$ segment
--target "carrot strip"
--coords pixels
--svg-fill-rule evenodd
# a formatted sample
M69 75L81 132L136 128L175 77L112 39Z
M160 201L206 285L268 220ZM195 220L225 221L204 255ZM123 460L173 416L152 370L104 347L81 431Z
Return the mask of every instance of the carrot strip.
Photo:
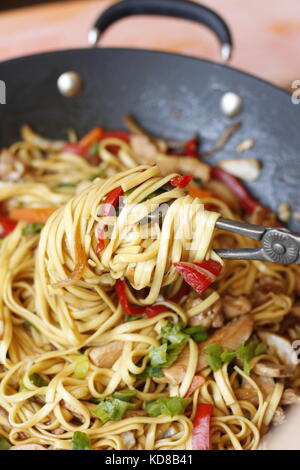
M103 129L99 127L97 127L93 129L83 137L82 138L79 142L79 145L85 148L88 148L93 144L98 141L103 137L103 133L104 133Z
M9 211L9 218L16 221L25 221L31 223L45 223L51 215L57 208L51 207L45 208L14 208Z
M189 187L189 194L191 197L198 198L218 198L214 193L208 190L196 187L197 186L193 186Z

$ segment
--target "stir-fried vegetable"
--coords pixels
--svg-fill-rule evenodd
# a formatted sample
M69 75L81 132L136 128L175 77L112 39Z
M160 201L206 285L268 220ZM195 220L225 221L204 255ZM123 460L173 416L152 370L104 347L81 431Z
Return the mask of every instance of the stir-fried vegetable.
M235 358L243 361L244 372L249 376L250 370L249 364L250 360L266 351L268 346L264 343L260 343L258 340L254 340L247 344L242 344L234 351L228 349L224 349L220 344L214 343L207 345L204 349L205 353L205 357L209 365L213 371L218 371L225 363L229 363Z
M192 439L192 450L210 450L210 421L212 413L213 406L210 404L204 404L202 403L198 405L195 417L193 422Z
M116 138L122 140L127 143L129 143L131 134L130 132L121 130L115 130L111 131L104 131L103 134L102 139L109 138Z
M193 175L185 175L183 176L177 176L173 178L170 180L170 184L175 187L183 188L187 186L191 181L193 177Z
M176 269L180 272L186 282L195 290L200 294L201 294L214 282L216 278L220 273L222 268L221 264L213 260L207 260L200 263L178 262L173 264Z
M125 282L121 280L117 280L116 285L116 292L123 310L125 312L129 315L138 316L144 313L144 307L139 306L135 306L129 303L126 292L126 286Z
M121 185L110 192L106 197L100 214L102 217L106 217L112 215L114 209L123 193ZM105 236L104 238L105 224L101 221L98 226L97 232L97 245L96 252L98 256L102 252L105 247Z
M17 224L17 222L8 217L1 215L0 216L0 238L3 238L10 234L13 231Z
M41 376L35 373L29 376L30 381L37 387L39 387L39 388L48 386L49 382L41 377ZM21 379L19 385L19 392L23 391L26 388L24 384L23 379Z
M213 167L211 171L211 177L222 182L229 188L239 201L244 210L249 213L252 214L257 207L262 205L257 201L255 200L241 183L236 177L230 174L221 168L217 167Z
M145 315L150 318L157 316L159 314L164 312L168 310L168 306L167 308L166 306L157 304L158 305L147 306L145 309Z
M75 355L70 357L75 362L74 377L78 379L83 379L88 376L89 368L89 361L87 356L85 355Z
M57 189L72 188L76 188L76 184L74 183L70 183L66 182L64 183L60 183L54 186L53 185L53 189Z
M89 437L86 433L78 431L76 431L73 435L72 441L71 444L71 450L92 450L92 447L91 442Z
M255 340L247 344L241 344L236 351L236 355L237 359L239 359L243 361L243 367L245 374L249 375L250 371L249 363L251 359L265 352L268 347L269 346L265 343L261 343L257 340Z
M155 316L163 312L168 310L168 307L159 304L145 307L133 305L129 303L126 292L126 283L121 280L117 280L116 285L116 292L120 302L122 308L124 312L126 312L129 316L140 317L144 314L150 318Z
M178 323L172 324L170 323L161 329L161 335L163 339L167 341L173 345L179 346L183 346L188 340L188 335L184 333L181 329L181 325L178 321Z
M16 221L25 221L31 223L44 224L56 209L55 207L35 208L27 208L14 208L9 211L9 218Z
M109 399L101 399L96 407L92 411L104 424L110 420L118 420L122 419L125 413L128 409L132 409L136 406L127 401L121 400L117 398L113 398Z
M78 143L65 143L62 149L63 154L64 153L69 153L80 156L85 157L87 153L87 149Z
M4 438L0 435L0 450L8 450L11 446L11 444Z
M198 139L197 141L196 137L185 142L185 151L187 155L193 157L197 158L199 157L198 152Z
M44 224L38 223L30 223L32 224L28 224L23 228L22 233L22 234L26 236L27 235L37 234L41 232L41 231L44 226Z
M180 353L182 348L181 346L174 347L170 346L166 343L165 343L160 346L155 347L150 351L149 355L151 362L151 367L157 367L162 368L169 367L176 360Z
M103 136L104 132L102 128L98 127L96 127L89 132L79 141L79 145L83 148L89 149L94 143L99 141Z
M207 345L204 349L205 353L205 357L209 365L213 371L216 371L220 369L223 365L223 364L231 362L234 359L235 355L234 351L231 351L227 349L225 349L220 345L216 343L215 343Z
M146 410L149 416L156 417L162 415L168 415L172 417L184 413L186 407L190 404L191 400L190 398L168 397L162 397L158 399L147 403L146 404Z
M203 199L204 198L217 198L218 200L218 196L217 196L211 191L195 186L191 186L190 188L189 186L189 194L191 197Z
M199 342L205 341L208 337L208 334L205 329L202 325L196 325L198 326L194 326L184 329L183 332L188 335L191 336L194 341Z
M131 402L132 400L136 395L137 391L132 389L125 389L127 390L123 390L114 392L113 397L114 398L128 402Z
M157 367L147 366L142 373L137 375L136 378L139 379L144 380L148 378L158 378L163 377L163 374L160 367Z
M150 362L152 368L165 368L172 365L178 357L190 337L198 341L202 341L208 337L202 326L197 326L183 330L181 325L179 322L174 324L168 324L160 330L163 343L159 346L152 348L149 354Z
M0 450L8 450L11 446L11 444L5 439L3 438L5 437L0 436Z

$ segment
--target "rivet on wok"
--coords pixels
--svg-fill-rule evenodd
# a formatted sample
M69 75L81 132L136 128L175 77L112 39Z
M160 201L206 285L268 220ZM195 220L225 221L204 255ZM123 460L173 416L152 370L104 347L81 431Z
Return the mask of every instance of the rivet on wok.
M242 106L242 100L240 96L235 93L231 92L226 92L222 97L220 102L220 106L221 110L226 116L231 117L235 116L241 112Z
M68 97L73 97L79 94L80 94L83 89L83 80L79 74L77 72L73 71L68 71L60 75L57 81L57 86L61 94Z

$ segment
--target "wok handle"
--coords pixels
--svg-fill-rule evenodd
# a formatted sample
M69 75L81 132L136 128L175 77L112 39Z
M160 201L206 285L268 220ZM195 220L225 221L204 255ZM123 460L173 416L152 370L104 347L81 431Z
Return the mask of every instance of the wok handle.
M205 25L213 31L220 41L221 47L221 56L224 62L230 61L233 45L230 31L227 25L221 17L214 11L197 3L187 0L123 0L113 5L103 12L97 20L94 26L89 33L89 43L95 47L99 39L106 29L115 22L124 17L135 15L158 15L174 17L191 20Z

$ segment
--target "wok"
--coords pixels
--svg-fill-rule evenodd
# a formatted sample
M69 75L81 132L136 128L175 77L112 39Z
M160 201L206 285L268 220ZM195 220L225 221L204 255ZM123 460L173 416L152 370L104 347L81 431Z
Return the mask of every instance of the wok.
M81 135L97 124L109 129L123 128L122 115L131 112L146 130L163 137L181 140L189 138L196 132L201 133L204 150L208 150L232 121L221 113L219 105L221 96L228 91L233 91L242 97L244 104L243 110L238 119L242 120L242 127L231 139L222 151L212 158L211 162L235 156L235 145L248 137L256 140L256 146L245 154L256 157L264 163L260 179L248 184L249 189L262 203L276 211L280 202L287 202L295 209L300 209L299 191L300 167L298 154L300 146L299 119L299 107L293 104L288 93L260 79L224 65L180 55L167 53L117 48L87 48L34 55L10 60L0 64L0 79L6 83L6 104L0 106L0 146L7 145L18 138L18 132L22 123L29 123L37 131L53 138L64 138L66 128L74 127ZM193 20L206 25L212 29L221 41L223 59L229 59L232 43L230 33L224 21L212 11L198 4L181 0L126 0L112 6L102 14L89 38L95 42L112 23L123 17L135 14L160 14ZM66 71L77 71L84 81L84 87L81 93L71 98L63 96L57 88L57 78ZM300 230L300 223L292 220L291 229Z

